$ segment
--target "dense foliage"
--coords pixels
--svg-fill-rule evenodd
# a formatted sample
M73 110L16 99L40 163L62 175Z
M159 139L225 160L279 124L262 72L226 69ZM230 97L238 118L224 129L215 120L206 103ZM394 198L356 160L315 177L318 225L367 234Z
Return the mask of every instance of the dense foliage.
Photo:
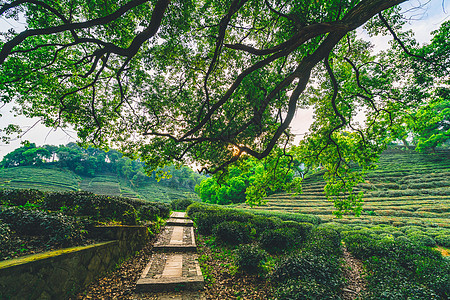
M190 199L176 199L171 202L171 209L175 211L185 211L189 205L191 205L194 201Z
M193 218L201 234L212 235L215 242L207 241L214 246L229 249L236 249L232 253L238 272L255 274L269 281L274 289L273 299L287 300L296 299L341 299L345 285L344 268L348 268L343 258L343 244L354 257L362 260L367 271L362 273L367 283L360 295L360 299L447 299L449 295L449 275L450 261L435 250L428 247L422 241L413 239L418 230L418 226L409 226L399 227L380 225L369 228L331 223L324 223L317 226L309 223L300 223L292 221L283 221L267 212L265 216L257 216L250 213L218 206L193 203L186 211ZM434 230L436 235L442 234L442 229L434 227L429 230Z
M29 143L24 145L5 155L0 163L0 168L10 168L18 166L54 166L70 170L82 176L93 176L106 173L116 174L120 177L126 179L135 187L139 187L148 183L155 183L174 188L183 188L193 191L195 186L204 178L185 165L178 168L174 166L169 166L162 168L156 170L147 175L146 170L146 164L138 160L132 160L116 150L110 150L106 152L92 147L83 148L74 143L59 146L45 145L38 147L33 143Z
M0 205L7 206L24 206L29 205L30 207L45 211L55 211L63 213L70 216L80 216L89 217L92 221L105 222L115 221L130 225L136 225L139 221L154 220L158 218L168 218L170 211L169 206L163 203L142 201L128 198L98 195L88 192L43 192L32 190L0 190ZM27 200L24 204L25 199Z
M194 220L199 232L206 235L212 235L216 237L218 242L235 245L256 242L267 251L272 252L284 252L293 249L302 243L308 236L313 225L310 223L300 223L292 220L284 221L274 215L270 216L259 216L248 212L197 203L188 206L187 213Z
M248 158L240 160L237 164L229 167L227 174L223 174L208 178L203 181L194 189L199 195L203 202L223 205L241 203L246 202L252 205L262 203L265 196L284 190L294 190L298 191L298 186L300 178L294 178L295 171L299 170L299 162L288 156L281 158L272 155L260 161L253 158Z
M336 206L340 211L354 210L360 212L360 196L352 190L361 179L361 172L356 172L351 161L365 170L369 169L393 133L398 133L406 121L404 116L415 115L423 144L438 144L447 137L447 106L444 93L437 91L425 98L413 91L415 82L429 75L435 78L448 78L447 39L445 28L437 34L433 45L428 49L418 47L409 34L400 32L408 15L397 6L406 0L338 0L279 1L237 0L231 1L163 0L45 1L1 1L0 15L8 19L24 19L27 28L20 34L12 30L2 33L0 41L0 101L6 103L15 102L18 111L29 117L39 117L46 126L74 128L82 142L107 147L118 146L132 157L139 157L151 168L161 168L174 162L196 163L212 173L227 172L229 166L246 156L262 159L268 157L278 147L283 149L294 139L289 127L298 108L312 108L316 119L298 150L301 161L313 167L321 166L327 170L329 182L327 193L335 198ZM355 29L364 25L370 35L389 33L406 56L390 55L374 58L369 43L356 39ZM422 115L428 111L436 117L429 123L420 121ZM12 125L1 130L3 136L21 129ZM358 123L356 118L363 111L366 120ZM258 186L252 193L264 191L266 187ZM427 88L432 86L429 79L423 81ZM282 151L276 155L284 158L287 154ZM425 100L438 97L444 101ZM242 189L235 189L233 193L241 193Z
M447 299L450 295L450 261L442 257L440 253L427 247L422 243L417 243L412 240L401 238L389 238L375 239L365 234L349 232L346 236L344 240L349 250L356 256L363 259L367 268L371 274L368 278L369 286L365 299L408 299L412 298L419 299Z
M0 260L16 256L22 252L31 251L26 247L37 247L40 251L83 244L90 242L92 238L99 238L90 234L96 224L117 224L128 225L147 224L154 230L158 230L162 219L169 218L170 210L168 205L161 203L154 203L126 198L97 195L86 192L42 192L35 190L0 190Z
M15 207L6 207L0 206L0 219L14 231L19 234L35 236L38 235L46 238L50 244L61 244L62 246L66 246L74 244L82 239L86 232L84 224L75 218L61 213L50 213L46 211L38 210L33 210Z

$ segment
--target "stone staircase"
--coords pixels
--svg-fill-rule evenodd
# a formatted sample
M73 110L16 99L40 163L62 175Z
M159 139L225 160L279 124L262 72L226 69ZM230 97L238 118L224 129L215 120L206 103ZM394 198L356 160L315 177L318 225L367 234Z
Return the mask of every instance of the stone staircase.
M173 212L164 229L160 234L153 248L155 251L137 283L136 288L136 292L160 292L186 290L198 290L203 288L204 284L203 276L198 261L198 257L196 253L196 245L193 227L193 222L187 218L184 212Z

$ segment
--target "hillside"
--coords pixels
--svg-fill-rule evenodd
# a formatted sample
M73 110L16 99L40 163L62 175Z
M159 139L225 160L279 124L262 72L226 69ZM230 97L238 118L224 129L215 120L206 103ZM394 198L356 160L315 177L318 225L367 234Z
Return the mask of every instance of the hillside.
M365 179L365 183L358 184L358 189L364 192L364 202L363 207L364 211L361 217L345 216L341 219L337 219L331 214L334 209L333 204L326 199L323 189L325 183L321 174L316 174L306 177L303 183L303 193L294 196L286 193L275 194L266 198L266 204L255 209L296 212L319 215L325 222L331 220L343 223L380 223L398 225L437 225L450 228L450 151L443 151L433 154L422 154L410 151L390 150L381 155L377 168L371 171Z
M43 166L39 167L31 166L20 166L18 167L0 169L0 188L17 189L37 189L45 191L89 191L98 194L137 198L150 201L169 202L174 199L187 198L193 198L197 199L197 195L190 190L181 188L179 189L172 188L156 183L145 183L138 186L132 186L130 182L111 173L100 174L93 177L88 177L80 176L69 170L50 166Z

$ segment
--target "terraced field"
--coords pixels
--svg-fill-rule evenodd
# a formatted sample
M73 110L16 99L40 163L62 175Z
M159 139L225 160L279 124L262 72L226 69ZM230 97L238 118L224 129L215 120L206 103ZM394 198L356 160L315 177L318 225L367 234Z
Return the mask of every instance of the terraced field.
M141 195L143 199L146 199L151 201L155 201L168 203L172 201L172 199L181 199L185 198L194 199L200 199L196 193L189 192L185 190L180 190L167 187L162 185L152 184L148 184L140 187L135 187L135 191Z
M345 216L341 219L336 219L332 214L334 207L326 198L323 191L324 183L321 173L307 177L303 183L303 193L295 196L288 194L275 194L266 198L266 204L255 209L306 213L318 215L323 221L336 221L341 223L390 224L397 226L412 225L440 226L450 228L450 151L441 151L435 154L421 154L409 151L390 150L382 154L379 163L379 167L368 174L365 183L359 184L358 189L364 191L364 211L361 217Z
M110 195L115 196L121 196L121 192L120 185L119 181L116 175L110 174L101 175L91 178L84 178L80 183L80 189L86 191L92 192L98 194Z
M0 169L0 189L4 188L9 189L37 189L45 191L75 191L82 190L91 192L98 194L136 198L152 201L169 202L175 199L187 198L194 199L198 199L197 194L186 191L188 190L176 189L152 183L138 187L129 185L130 183L114 174L105 173L94 177L81 177L70 171L51 167L13 167L15 168Z
M16 168L0 169L0 188L29 189L38 189L48 191L77 191L79 188L80 177L72 172L68 172L65 170L61 170L53 168L18 167Z

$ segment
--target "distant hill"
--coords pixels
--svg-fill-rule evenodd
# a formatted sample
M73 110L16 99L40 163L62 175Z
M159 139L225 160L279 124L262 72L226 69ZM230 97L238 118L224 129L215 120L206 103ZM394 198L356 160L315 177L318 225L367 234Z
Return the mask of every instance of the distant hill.
M303 193L295 196L284 193L275 194L266 198L266 204L256 208L257 209L306 213L318 215L325 221L336 221L346 223L380 223L398 225L437 225L450 228L450 151L446 150L430 154L422 154L411 151L395 150L389 150L381 155L377 169L371 171L365 179L365 183L358 184L358 189L364 191L363 215L359 218L352 216L345 216L341 219L337 219L331 214L334 209L333 204L326 199L323 189L325 183L322 177L324 173L307 176L303 182ZM244 208L248 205L239 205Z
M47 191L87 191L99 194L137 198L150 201L169 202L174 199L189 198L198 200L198 196L190 190L183 188L173 188L156 183L143 183L138 186L133 186L130 181L120 177L113 173L96 174L94 177L86 177L78 175L69 170L52 166L41 165L43 166L22 166L0 169L0 188L19 189L37 189Z

